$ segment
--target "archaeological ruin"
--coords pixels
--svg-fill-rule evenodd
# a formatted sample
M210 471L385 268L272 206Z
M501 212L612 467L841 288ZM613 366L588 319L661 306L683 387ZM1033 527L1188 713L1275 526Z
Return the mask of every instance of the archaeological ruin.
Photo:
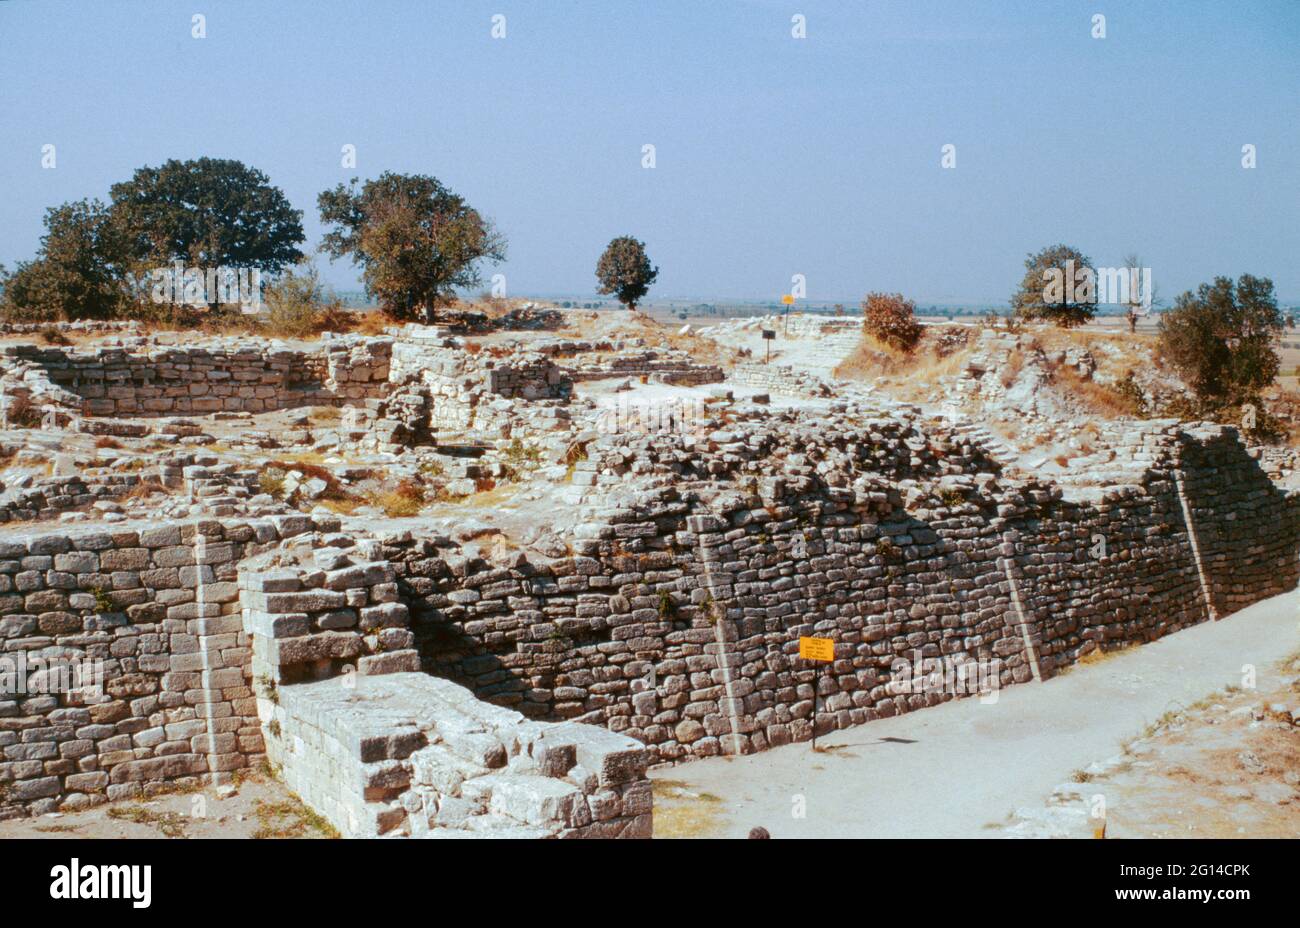
M945 659L991 671L993 686L1040 685L1091 652L1151 641L1200 622L1229 620L1245 606L1297 586L1300 504L1289 466L1273 466L1231 426L1136 418L1097 422L1067 464L1054 466L992 434L983 422L837 378L812 362L763 363L754 323L664 340L634 330L583 334L568 312L546 330L511 327L480 333L414 325L300 343L220 337L165 345L129 326L66 327L75 345L37 346L34 332L1 331L0 682L25 673L26 691L0 691L0 818L82 808L197 779L218 782L262 762L345 836L650 837L650 766L797 743L824 732L930 706L957 694L900 685L902 668ZM952 395L1014 404L1031 424L1053 415L1017 398L1037 359L1007 385L998 380L1016 343L958 337L969 358L953 377ZM857 337L843 325L796 320L792 334L839 360ZM834 661L822 667L798 658L801 635L834 639ZM90 661L101 673L58 687L60 668ZM1051 440L1072 441L1079 429L1055 420ZM1092 376L1080 355L1059 362Z

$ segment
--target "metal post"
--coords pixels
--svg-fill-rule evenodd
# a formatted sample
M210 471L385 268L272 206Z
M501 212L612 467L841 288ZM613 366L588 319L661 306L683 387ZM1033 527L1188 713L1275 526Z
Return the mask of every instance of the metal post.
M813 701L812 724L812 751L816 752L817 722L817 676L815 673L814 678L814 692Z

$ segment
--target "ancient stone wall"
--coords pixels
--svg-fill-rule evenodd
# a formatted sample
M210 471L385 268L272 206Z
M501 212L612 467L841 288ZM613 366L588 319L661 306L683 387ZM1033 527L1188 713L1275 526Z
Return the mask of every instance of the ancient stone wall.
M987 493L976 484L950 483L939 498L904 500L896 481L880 478L853 489L793 492L774 483L704 501L664 487L601 524L580 527L576 556L538 563L514 554L509 565L468 558L416 540L385 545L380 554L393 562L426 668L533 718L572 719L605 725L651 746L659 759L750 751L809 736L814 686L823 701L822 725L841 728L952 698L952 693L898 691L898 662L940 658L992 668L999 686L1045 677L1095 648L1146 641L1292 588L1297 580L1297 499L1274 488L1228 430L1209 430L1201 436L1182 435L1137 483L1104 491L1092 499L1064 499L1059 487L1012 484ZM795 657L801 633L835 638L837 659L827 670L815 669ZM1178 492L1181 482L1199 544L1199 565Z
M37 404L52 404L83 416L147 417L200 414L227 411L257 412L297 406L354 403L387 394L392 341L387 339L360 340L343 338L327 341L316 351L270 347L263 343L228 341L212 347L166 348L138 351L122 348L101 348L90 352L16 345L0 349L0 375L24 386Z
M594 726L536 723L513 711L482 702L463 687L422 673L404 673L283 686L275 703L266 708L267 723L274 733L268 740L268 757L281 768L286 784L334 824L344 836L408 835L413 837L600 838L647 838L652 834L652 787L645 775L650 753L632 739Z
M360 538L341 533L338 517L282 516L244 522L192 522L146 528L105 526L6 539L0 546L0 656L103 660L103 691L0 696L0 815L30 814L128 796L162 782L234 770L261 755L264 732L278 740L272 750L339 827L359 834L515 826L556 834L643 832L642 762L629 755L624 779L591 777L538 759L536 729L483 707L470 728L424 727L420 745L390 739L382 756L358 755L356 732L404 726L353 701L312 696L349 679L395 698L455 708L458 690L399 683L419 667L531 721L593 723L645 746L644 762L753 751L810 736L814 694L823 728L842 728L971 693L918 687L912 668L928 659L976 667L998 687L1047 677L1094 649L1148 641L1296 586L1299 497L1276 488L1226 427L1153 427L1136 439L1146 466L1103 488L1067 487L999 475L977 448L934 434L925 439L903 420L869 420L835 430L797 419L762 434L782 455L779 474L753 470L763 443L737 425L699 440L635 438L641 460L673 472L629 484L599 447L583 465L620 482L619 504L565 534L571 554L549 558L507 547L484 556L440 536L399 533ZM806 633L835 639L835 661L816 668L797 658L798 637ZM512 781L493 794L448 789L445 775L497 782L503 755L508 775L556 782ZM440 744L471 767L467 771L430 747ZM623 740L606 752L640 752Z
M393 358L393 379L399 382L414 377L429 395L429 423L434 429L496 431L516 411L512 399L543 400L568 398L573 384L549 357L537 352L515 351L496 356L489 352L471 352L449 340L448 344L437 347L415 343L397 343Z
M719 366L697 363L687 352L659 349L626 350L607 356L585 354L565 367L566 373L575 383L612 378L627 378L683 386L691 386L724 381L726 374Z
M11 535L0 543L0 660L9 677L0 681L0 815L9 816L75 808L133 796L159 783L240 769L263 751L252 688L249 640L242 627L235 564L247 555L313 525L307 516L286 516L241 525L206 521L141 528L122 526L87 528L27 537ZM74 665L96 673L73 680L83 684L63 693Z
M799 371L790 366L774 365L751 362L737 365L728 376L728 381L737 384L757 388L784 395L807 397L829 397L833 392L823 379L803 371Z
M97 502L114 499L127 492L140 483L142 476L135 474L107 474L102 475L76 475L41 478L28 478L0 490L0 524L13 521L52 519L66 512L93 505Z

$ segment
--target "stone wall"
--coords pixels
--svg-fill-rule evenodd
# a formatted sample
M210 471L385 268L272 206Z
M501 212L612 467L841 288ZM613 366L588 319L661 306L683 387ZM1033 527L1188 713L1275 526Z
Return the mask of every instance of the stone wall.
M484 556L437 535L353 537L335 517L282 516L244 522L193 522L157 527L112 526L9 539L0 544L0 646L5 657L102 659L103 692L0 697L0 815L19 815L94 804L172 780L221 774L260 756L265 733L291 781L342 829L356 834L519 828L554 834L643 833L642 761L629 754L623 779L587 776L580 748L568 767L539 759L535 723L593 723L645 746L645 762L754 751L810 736L814 693L823 729L841 728L941 702L962 693L907 690L906 670L924 659L990 668L997 687L1045 678L1094 649L1147 641L1295 587L1300 497L1277 490L1227 427L1158 427L1136 438L1144 466L1104 488L1070 487L1004 476L975 449L885 418L836 427L771 415L766 432L718 431L691 443L698 460L656 445L640 449L643 460L672 473L619 482L618 505L564 532L571 554L551 558L506 547ZM475 718L469 728L434 721L412 743L395 736L410 727L366 702L321 695L349 686ZM807 633L835 639L835 661L815 668L797 658L797 638ZM457 689L417 682L416 666L502 708L467 711ZM443 778L490 779L533 778L459 795ZM381 755L358 754L357 732L393 728ZM780 454L778 472L764 474L758 457L769 439ZM588 464L602 468L614 459L596 447ZM641 750L612 740L595 754ZM492 754L463 757L477 743Z
M393 358L393 377L395 381L416 379L429 396L429 424L434 429L496 431L517 412L513 399L540 400L564 400L570 395L572 383L554 361L541 353L520 351L503 352L499 358L489 350L472 352L449 339L446 344L437 347L419 344L397 343Z
M106 474L102 475L78 475L22 479L0 487L0 524L15 521L27 521L57 518L64 513L93 505L97 502L115 499L139 484L142 478L136 474Z
M579 526L575 556L547 561L511 554L506 564L466 557L424 541L390 542L379 553L393 562L426 669L537 719L571 719L605 725L651 746L660 760L757 750L809 736L814 686L823 703L822 726L840 728L942 701L954 694L897 692L896 661L939 658L994 667L999 686L1045 677L1095 648L1146 641L1292 588L1297 580L1297 497L1275 489L1228 429L1209 429L1199 436L1179 433L1137 482L1099 492L1093 499L1065 499L1059 486L953 479L926 493L881 476L841 489L760 480L754 492L730 492L705 500L667 487L645 494L603 523ZM805 633L835 638L837 660L825 671L797 660L797 638ZM1203 561L1198 566L1178 489L1181 480Z
M565 366L566 373L575 383L612 378L627 378L683 386L691 386L721 382L726 375L720 366L697 363L687 352L675 350L642 349L638 350L624 350L610 356L601 356L596 353L580 355L576 362Z
M327 341L317 351L270 347L260 342L224 341L212 347L166 348L138 351L125 348L100 348L89 352L29 346L11 346L0 349L0 376L30 392L35 403L51 404L82 416L146 417L200 414L227 411L257 412L297 406L354 403L387 394L392 340L340 338Z
M395 834L440 837L650 837L651 792L645 772L650 756L636 741L598 728L533 722L514 712L483 703L462 687L421 674L390 565L364 560L371 543L355 546L333 517L284 516L244 523L197 521L156 528L102 527L0 542L0 818L76 809L183 785L214 782L268 754L290 786L348 836Z
M242 525L203 521L144 528L121 526L90 528L29 537L10 536L0 543L0 656L9 672L69 662L96 667L103 673L70 692L48 692L57 677L28 675L24 696L10 677L0 705L0 816L35 814L135 796L164 782L216 775L242 767L263 751L252 688L249 640L242 627L235 564L249 554L313 525L308 517L290 515Z
M513 711L484 703L463 687L421 673L397 673L347 680L326 680L283 687L275 703L266 707L267 722L276 734L268 739L268 757L281 768L286 784L348 837L387 835L444 838L473 837L537 838L558 837L649 838L652 832L652 787L645 774L650 754L634 740L593 726L537 723Z
M805 397L830 397L834 392L826 382L812 374L797 370L790 366L773 365L751 362L737 365L726 377L729 382L785 395Z

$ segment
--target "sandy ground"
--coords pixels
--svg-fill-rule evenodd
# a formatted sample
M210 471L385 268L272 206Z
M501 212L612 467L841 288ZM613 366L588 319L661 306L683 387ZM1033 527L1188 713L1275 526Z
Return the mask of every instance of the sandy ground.
M1102 824L1107 838L1217 837L1222 838L1300 838L1300 728L1291 713L1300 711L1300 657L1267 678L1271 686L1214 693L1184 710L1175 710L1113 758L1074 773L1069 783L1060 785L1042 806L1019 808L1005 829L1007 835L1030 837L1094 837Z
M1005 837L1018 822L1017 810L1043 807L1056 788L1115 758L1117 776L1123 768L1123 746L1136 747L1150 726L1242 680L1243 665L1253 665L1259 677L1251 705L1262 701L1260 694L1279 694L1297 674L1280 665L1300 649L1296 617L1298 593L1271 598L1214 623L1205 623L1090 665L1079 666L1046 682L1014 686L1000 692L994 704L968 698L821 737L817 754L805 742L739 758L715 758L656 770L656 836L744 837L753 826L765 826L774 837ZM1196 736L1193 723L1159 736L1150 767L1131 766L1132 791L1162 790L1157 798L1143 800L1148 811L1125 809L1123 797L1109 800L1120 832L1159 834L1161 807L1194 808L1207 801L1218 810L1198 820L1232 820L1232 810L1221 802L1263 803L1255 820L1284 830L1291 808L1278 812L1276 787L1261 788L1254 800L1221 791L1232 786L1225 764L1239 752L1254 750L1266 770L1277 770L1279 779L1294 762L1299 732L1254 728L1234 715L1243 724L1214 728L1214 738ZM1289 756L1271 743L1251 746L1261 729L1267 738L1291 739ZM1291 693L1287 706L1300 706L1300 694ZM1189 768L1190 777L1175 772L1178 764Z
M55 813L38 817L0 822L0 839L59 837L107 839L159 838L318 838L335 836L331 827L305 806L278 781L256 773L239 784L233 794L223 798L227 791L210 787L199 790L166 793L141 801L121 801L74 813Z

